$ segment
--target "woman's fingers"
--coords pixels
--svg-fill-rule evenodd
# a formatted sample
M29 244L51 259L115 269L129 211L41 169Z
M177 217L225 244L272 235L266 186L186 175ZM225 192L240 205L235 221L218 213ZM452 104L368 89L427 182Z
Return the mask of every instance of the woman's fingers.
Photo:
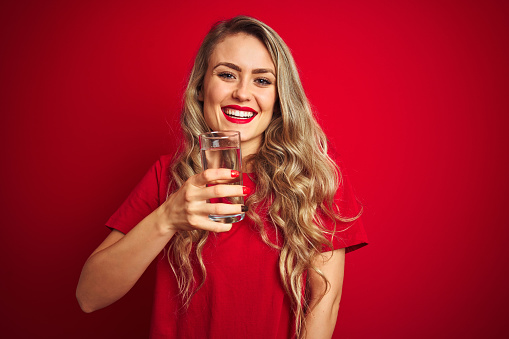
M246 195L248 188L244 186L238 185L233 185L217 184L219 185L210 186L203 189L198 192L198 199L203 199L208 200L216 198L229 197L241 197Z
M216 232L217 233L222 232L226 232L232 229L232 224L226 224L213 221L207 218L200 222L200 223L199 227L194 228L196 229L200 229L208 231Z
M198 229L215 232L223 232L228 231L232 228L232 224L227 224L214 221L209 218L209 214L224 214L218 212L226 212L226 214L236 214L241 213L238 211L242 211L242 205L213 204L209 204L207 203L204 208L200 209L200 213L193 213L187 216L185 221L182 225L182 230L194 230ZM215 205L225 205L225 207L220 207L216 208L210 207Z
M208 203L205 208L207 216L208 215L230 215L239 214L247 211L247 207L243 205L239 204L235 204L215 203Z
M226 215L239 214L247 211L247 207L243 205L239 204L210 203L206 203L204 209L201 210L205 214L200 216L196 215L190 223L193 228L197 229L197 228L210 231L217 232L222 232L229 231L233 224L226 224L213 221L208 218L208 215Z
M228 169L209 169L189 178L188 183L190 185L186 191L186 200L190 201L195 200L209 200L214 198L243 196L250 192L249 191L248 187L232 184L239 180L239 172Z
M240 174L239 172L234 170L221 168L219 169L208 169L190 178L190 183L198 187L203 187L207 185L225 183L232 183L239 180Z
M249 188L245 186L237 185L228 185L220 184L212 186L200 188L196 187L191 189L187 189L184 194L184 199L189 203L208 200L212 200L216 198L235 197L241 197L247 195L249 192Z
M166 221L170 227L179 230L184 230L201 229L216 232L224 232L231 229L231 224L218 223L209 219L208 215L225 215L238 214L246 211L246 207L237 201L229 201L228 197L241 197L249 194L249 189L245 186L230 184L240 179L240 173L229 169L209 169L189 178L187 182L176 192L169 197L164 205Z

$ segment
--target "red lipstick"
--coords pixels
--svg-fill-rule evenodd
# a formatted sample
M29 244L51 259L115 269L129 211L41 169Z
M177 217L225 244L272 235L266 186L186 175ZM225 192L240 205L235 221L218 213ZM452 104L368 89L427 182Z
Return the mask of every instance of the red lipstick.
M251 122L258 113L253 109L249 107L244 107L236 105L227 105L229 106L222 107L222 111L227 121L238 124L245 124ZM242 114L243 116L239 112L250 113L252 114Z

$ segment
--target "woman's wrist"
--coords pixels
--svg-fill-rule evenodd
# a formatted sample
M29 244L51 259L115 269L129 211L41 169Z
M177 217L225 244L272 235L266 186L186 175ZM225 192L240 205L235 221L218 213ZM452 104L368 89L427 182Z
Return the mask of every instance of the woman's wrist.
M159 235L171 238L178 230L168 217L163 205L155 210L153 214L153 218L152 222L156 229Z

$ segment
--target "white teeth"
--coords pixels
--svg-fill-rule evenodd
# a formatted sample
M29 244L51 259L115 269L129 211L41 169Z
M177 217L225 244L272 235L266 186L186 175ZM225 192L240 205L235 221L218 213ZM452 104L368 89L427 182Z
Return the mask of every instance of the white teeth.
M255 115L254 114L253 112L241 111L228 108L224 108L226 109L223 109L223 112L229 116L236 118L247 119L251 118Z

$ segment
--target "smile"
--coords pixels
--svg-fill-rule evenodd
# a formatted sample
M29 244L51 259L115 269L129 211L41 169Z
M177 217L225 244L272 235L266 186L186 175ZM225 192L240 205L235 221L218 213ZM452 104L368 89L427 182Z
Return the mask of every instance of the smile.
M249 108L237 109L237 107L233 108L228 106L228 107L221 108L224 115L227 120L234 123L241 124L249 123L257 114L256 112Z

